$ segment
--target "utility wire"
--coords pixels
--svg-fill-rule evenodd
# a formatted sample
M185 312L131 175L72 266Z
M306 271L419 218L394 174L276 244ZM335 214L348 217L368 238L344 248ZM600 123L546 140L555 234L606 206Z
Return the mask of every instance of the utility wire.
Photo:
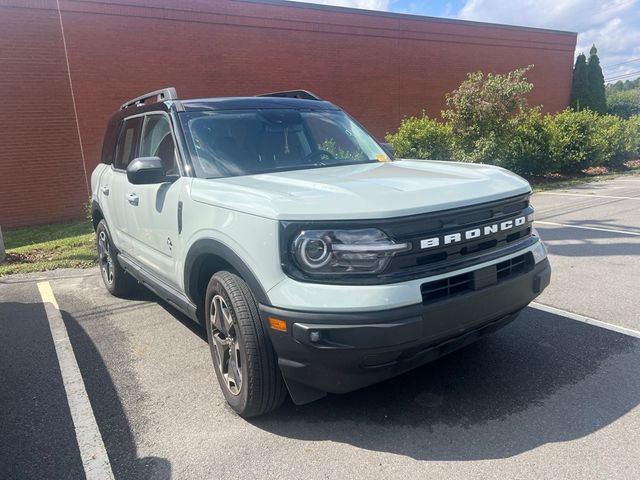
M625 80L634 80L636 76L637 77L640 77L640 72L636 72L638 73L631 74L627 76L613 78L604 80L605 83L611 83L620 81Z
M627 61L615 64L604 66L603 69L609 69L618 66L636 62L640 61L640 58L635 58Z
M636 70L638 71L635 71L623 73L618 74L607 77L609 79L614 79L620 77L624 77L629 76L640 73L640 70Z
M632 72L631 72L624 74L611 77L605 79L605 82L607 82L624 79L625 78L640 75L640 70Z

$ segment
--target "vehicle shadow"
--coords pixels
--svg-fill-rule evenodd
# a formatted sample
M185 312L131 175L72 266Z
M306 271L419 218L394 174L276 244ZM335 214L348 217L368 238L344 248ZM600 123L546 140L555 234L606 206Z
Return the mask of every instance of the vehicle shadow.
M581 229L557 227L548 227L537 224L536 228L545 242L550 253L556 255L570 257L582 257L587 256L591 257L604 256L633 256L640 255L640 238L620 233ZM613 228L605 222L590 221L586 224L597 226L597 228Z
M139 458L133 433L114 383L102 357L92 340L79 323L68 311L61 312L81 373L100 432L116 479L167 480L172 476L171 464L167 459L158 457L147 457ZM123 378L136 378L132 375L123 375Z
M528 307L515 322L493 335L465 349L389 381L346 395L333 395L312 404L297 407L290 402L270 415L251 420L253 425L279 436L307 441L330 441L350 444L359 448L408 456L420 460L475 460L505 458L536 448L546 443L567 441L588 435L619 419L640 403L640 376L636 373L640 360L640 340Z
M162 308L170 315L180 322L183 326L199 337L206 343L208 343L207 334L205 328L172 305L167 302L148 289L141 285L137 285L132 291L122 298L139 302L144 301L157 304ZM108 311L113 312L115 309L111 306ZM130 308L125 305L121 308Z

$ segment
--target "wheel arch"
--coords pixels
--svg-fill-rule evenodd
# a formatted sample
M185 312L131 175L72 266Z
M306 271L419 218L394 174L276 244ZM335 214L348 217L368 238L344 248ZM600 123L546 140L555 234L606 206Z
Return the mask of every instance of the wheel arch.
M98 203L94 200L92 202L91 208L91 212L92 222L94 230L95 232L97 229L97 227L100 221L104 219L104 215Z
M240 276L248 285L258 303L269 304L266 292L251 269L232 249L218 240L210 239L199 239L191 246L185 258L184 271L184 288L187 296L199 310L204 299L204 291L211 276L217 271L228 270Z

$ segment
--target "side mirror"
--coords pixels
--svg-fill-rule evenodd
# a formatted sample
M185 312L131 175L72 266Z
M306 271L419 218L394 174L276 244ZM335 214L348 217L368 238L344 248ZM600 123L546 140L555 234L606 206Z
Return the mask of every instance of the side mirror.
M126 169L128 181L132 184L138 185L149 184L157 184L167 182L167 177L162 164L162 160L158 157L139 157L131 161Z
M396 157L395 156L395 149L393 145L389 143L382 143L380 144L387 154L392 158Z

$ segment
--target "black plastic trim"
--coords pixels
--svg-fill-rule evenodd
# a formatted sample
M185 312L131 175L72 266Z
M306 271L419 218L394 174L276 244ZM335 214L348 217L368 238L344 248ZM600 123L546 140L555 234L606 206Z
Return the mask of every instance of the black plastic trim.
M128 255L121 252L117 254L117 258L121 266L132 276L142 284L164 300L178 309L197 322L199 321L196 314L196 306L182 293L178 290L152 274Z
M322 101L322 98L315 94L309 91L300 89L302 90L294 90L280 91L261 94L255 95L258 97L268 97L287 98L291 98L311 100Z
M94 232L97 227L96 216L96 212L99 213L100 217L104 219L104 214L98 202L94 200L92 200L92 221L94 228Z
M195 303L195 300L190 296L192 282L197 281L193 274L195 264L199 257L203 255L210 254L217 256L231 265L249 286L257 301L261 303L269 303L267 295L264 289L253 272L233 250L219 241L212 239L200 239L193 244L186 256L184 270L184 280L185 290L191 302Z
M261 314L265 323L270 316L286 321L287 332L267 329L279 359L279 366L295 403L304 403L321 397L324 392L344 393L376 383L414 368L471 343L487 333L491 332L515 319L518 313L540 294L550 281L551 269L548 259L544 259L529 271L505 281L474 290L462 295L427 304L420 303L392 309L367 312L321 312L295 311L260 304Z

